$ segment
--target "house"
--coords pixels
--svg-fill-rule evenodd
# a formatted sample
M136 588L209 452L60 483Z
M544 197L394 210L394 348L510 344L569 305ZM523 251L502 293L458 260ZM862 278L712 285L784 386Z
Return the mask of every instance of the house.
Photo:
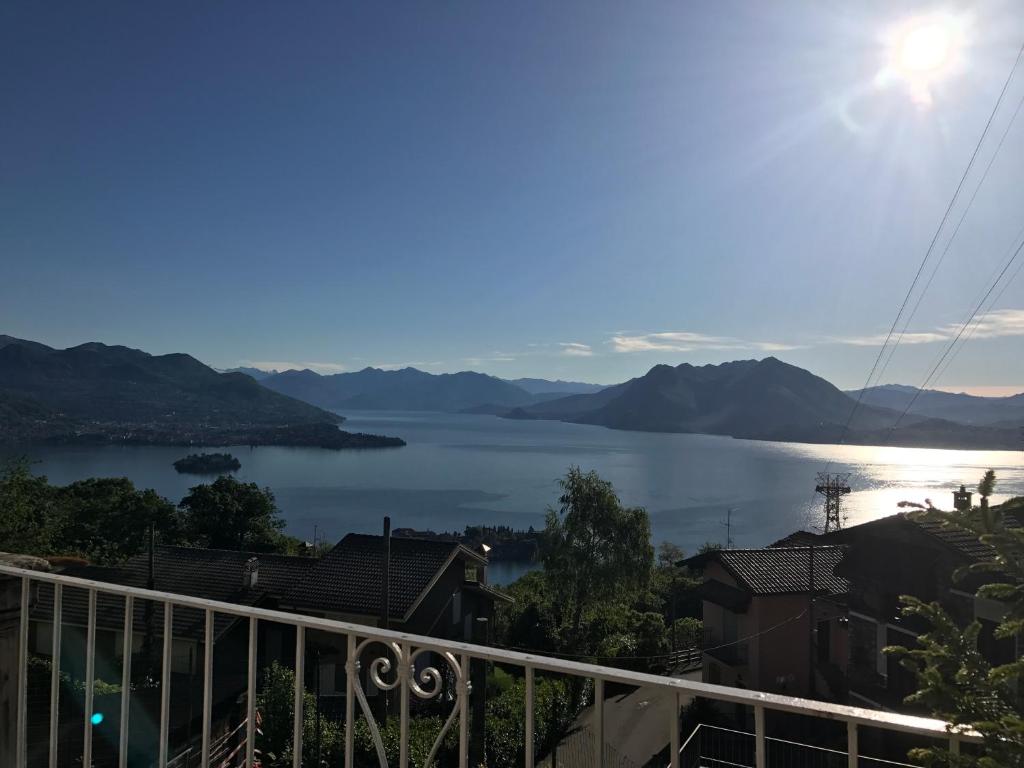
M937 601L962 626L976 619L981 625L979 649L991 663L1000 664L1019 658L1020 651L1012 639L997 639L993 633L1005 611L1001 603L976 597L975 592L986 581L999 580L993 574L973 574L959 581L953 575L959 569L989 558L993 551L972 533L949 527L915 513L901 513L831 533L826 540L846 546L847 555L836 571L850 582L848 609L850 642L847 669L850 704L892 709L907 709L903 699L917 688L914 676L899 664L899 660L881 650L890 645L914 646L917 635L927 629L917 620L900 616L900 595L911 595L927 602ZM1010 527L1021 527L1021 510L1006 509L1003 523ZM954 493L954 502L960 509L971 507L969 495L963 488Z
M704 580L698 591L703 601L703 618L706 637L703 653L703 681L815 698L839 698L837 677L831 668L839 668L847 656L844 600L850 584L835 571L843 556L842 546L782 546L757 549L712 550L682 561L681 565L702 573Z

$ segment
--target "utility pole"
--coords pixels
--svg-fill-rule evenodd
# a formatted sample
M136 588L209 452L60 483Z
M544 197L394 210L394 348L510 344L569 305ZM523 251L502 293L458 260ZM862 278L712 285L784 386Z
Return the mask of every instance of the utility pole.
M824 505L825 519L824 530L825 534L842 529L844 520L841 510L841 497L850 493L851 489L848 484L850 473L818 473L815 491L824 496Z
M807 609L808 633L808 694L812 699L815 694L815 677L816 665L815 652L816 648L815 637L816 624L815 619L815 569L814 546L812 543L808 549L809 560L808 565L808 605Z
M735 508L729 507L727 510L727 516L726 521L722 522L721 525L726 528L727 535L726 536L726 542L725 549L731 549L733 545L733 541L731 533L731 518Z

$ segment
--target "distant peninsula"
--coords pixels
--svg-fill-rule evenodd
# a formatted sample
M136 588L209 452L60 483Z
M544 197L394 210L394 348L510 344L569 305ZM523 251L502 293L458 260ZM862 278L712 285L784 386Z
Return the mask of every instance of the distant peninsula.
M237 458L228 453L204 453L200 454L191 454L174 462L173 466L177 472L185 474L218 474L237 471L241 468L241 463Z
M48 444L52 445L99 444L192 446L267 445L337 449L405 446L401 438L343 432L338 426L345 420L335 413L270 390L243 373L219 373L187 354L152 355L139 350L93 342L61 350L31 341L0 335L0 445Z

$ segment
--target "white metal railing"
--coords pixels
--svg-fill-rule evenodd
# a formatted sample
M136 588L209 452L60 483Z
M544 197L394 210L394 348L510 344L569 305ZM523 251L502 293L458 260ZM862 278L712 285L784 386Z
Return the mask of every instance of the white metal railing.
M525 687L524 732L526 768L534 768L534 713L536 672L560 674L593 682L593 706L587 716L596 746L605 744L604 686L609 683L653 689L675 701L662 727L671 768L679 768L687 745L680 744L679 716L683 702L695 697L752 708L754 717L753 744L753 767L767 768L769 739L765 727L765 712L783 712L845 723L847 732L846 763L853 768L860 765L857 745L859 727L911 734L924 738L948 740L951 751L959 751L959 743L978 740L974 734L951 733L943 721L673 678L410 634L322 618L232 604L0 565L0 578L20 579L19 651L17 661L18 698L16 732L16 766L26 768L29 747L27 732L27 678L30 607L33 585L53 584L53 659L51 667L49 734L49 765L55 768L57 759L60 637L62 595L70 587L87 593L85 682L82 765L92 766L92 716L96 649L97 595L124 598L123 649L133 648L134 601L146 600L163 606L163 631L157 768L168 768L171 705L170 691L175 608L198 609L204 617L201 767L211 766L211 747L214 621L220 613L248 621L248 646L246 662L244 740L245 766L254 766L255 750L258 626L262 621L296 628L294 700L292 738L293 768L302 768L303 706L305 692L306 632L315 631L346 638L344 760L346 768L353 767L356 703L366 720L381 768L389 768L384 745L360 678L361 662L371 644L383 645L388 653L371 659L366 674L379 691L399 691L399 768L406 768L409 762L410 697L429 699L441 696L443 679L454 679L453 705L426 763L432 764L447 733L458 723L458 765L467 768L469 759L470 662L474 659L523 669ZM122 671L118 766L127 767L132 652L125 650ZM417 668L416 661L426 653L436 654L441 664ZM595 764L605 768L605 748L594 748Z
M705 724L698 724L685 741L679 752L681 768L755 768L754 760L757 738L755 733ZM909 763L861 754L773 737L764 737L765 759L769 765L796 766L803 768L842 768L846 766L859 766L863 768L915 768Z

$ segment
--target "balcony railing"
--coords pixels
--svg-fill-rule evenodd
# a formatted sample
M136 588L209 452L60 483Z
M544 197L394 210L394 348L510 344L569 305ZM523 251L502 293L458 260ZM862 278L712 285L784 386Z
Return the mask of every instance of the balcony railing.
M69 726L58 700L62 690L61 649L62 603L72 589L83 605L84 685L76 737L81 737L80 765L99 766L94 753L98 605L117 604L122 621L117 646L122 649L118 742L110 759L121 768L129 768L129 737L134 727L151 727L155 743L148 765L165 768L174 761L191 766L256 766L258 755L257 678L260 649L258 627L280 625L294 631L294 715L290 724L293 768L302 767L308 635L336 637L344 647L344 766L355 766L355 720L363 716L378 764L390 768L377 713L367 693L397 698L399 744L396 765L405 768L410 764L410 704L416 700L451 705L424 764L436 765L446 736L454 746L447 759L463 768L470 766L471 667L475 661L518 670L523 682L523 765L532 768L545 757L536 750L537 679L554 675L580 680L590 693L590 703L572 729L593 741L588 764L604 768L620 746L613 741L619 724L606 718L606 707L614 707L614 691L648 689L668 703L651 722L652 754L660 747L669 767L719 765L779 766L781 743L766 730L766 716L787 713L846 731L845 749L817 751L806 745L790 746L788 754L818 755L814 761L798 760L793 765L881 765L859 753L860 735L897 734L921 744L945 743L958 753L961 742L976 742L975 735L950 732L942 721L635 672L375 628L368 626L69 577L0 565L0 590L21 598L14 606L17 641L16 659L0 657L0 666L15 662L16 697L12 764L24 768L44 755L41 765L57 766L59 741ZM186 739L172 732L172 668L175 662L175 632L187 613L201 619L201 696L193 757L181 756L190 748ZM214 640L223 617L230 617L245 628L244 659L238 658L244 692L236 701L243 710L235 746L214 730ZM131 720L132 672L136 607L145 601L162 630L156 648L160 656L159 696L152 696L153 723ZM697 697L752 714L752 730L727 731L703 725L682 739L680 712ZM53 648L47 690L29 690L29 622L40 622L40 605L52 611L52 633L45 639ZM728 740L734 757L717 762L704 746L711 739ZM49 700L48 717L29 722L29 694ZM43 589L48 601L37 599Z

